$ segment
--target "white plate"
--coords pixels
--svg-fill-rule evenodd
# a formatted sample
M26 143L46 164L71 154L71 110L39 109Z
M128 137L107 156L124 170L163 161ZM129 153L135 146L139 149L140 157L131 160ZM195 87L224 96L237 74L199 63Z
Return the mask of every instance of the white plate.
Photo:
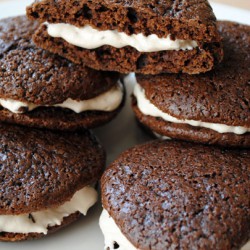
M92 209L86 217L59 232L39 240L17 243L0 243L0 249L7 250L44 250L48 249L53 250L99 250L103 249L103 237L98 225L98 221L101 210L101 206L100 204ZM118 117L109 124L95 131L108 153L108 164L112 161L124 150L132 146L149 140L150 138L145 135L137 126L130 108L131 79L127 79L128 93L126 106ZM228 19L248 24L250 25L250 12L240 9L230 7L225 5L217 4L213 4L215 13L219 19ZM0 0L0 18L17 15L25 13L25 6L32 2L32 0ZM250 250L250 245L249 247L243 250Z

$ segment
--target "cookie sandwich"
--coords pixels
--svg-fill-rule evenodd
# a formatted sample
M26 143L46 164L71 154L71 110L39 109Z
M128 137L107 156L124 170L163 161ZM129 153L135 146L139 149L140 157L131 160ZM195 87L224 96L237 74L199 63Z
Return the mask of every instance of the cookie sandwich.
M55 55L36 47L32 40L32 35L38 27L38 23L30 21L24 16L17 17L0 20L0 121L30 126L45 128L65 130L74 130L80 128L91 128L99 126L113 119L119 112L123 104L124 93L123 86L119 78L119 74L112 72L101 72L75 64L62 57Z
M88 209L96 203L98 197L97 192L94 187L102 173L105 163L105 154L103 149L92 134L88 131L74 132L55 132L21 127L14 125L0 124L0 156L1 160L0 169L0 186L1 194L0 217L0 241L18 241L39 238L56 231L63 227L80 218L81 214L86 215Z
M212 71L200 75L174 74L165 74L154 76L136 75L136 82L132 104L136 116L140 123L154 133L173 138L211 144L217 144L228 146L250 147L250 73L249 69L250 61L250 26L229 22L218 22L219 31L223 38L225 56L223 62Z
M34 41L38 46L64 57L76 63L85 64L92 68L99 70L116 71L123 73L135 72L146 74L158 74L164 72L196 74L211 70L222 58L223 54L221 46L221 39L216 28L216 20L211 7L206 0L199 1L195 0L175 1L138 1L100 1L96 0L90 1L86 0L76 1L61 0L57 1L49 0L36 1L27 8L27 15L30 19L39 21L41 26L34 36Z
M156 140L130 149L120 155L105 172L102 178L102 200L104 209L100 219L100 225L105 237L105 250L121 249L126 250L138 249L142 250L183 249L240 249L250 238L250 208L249 204L250 168L250 157L249 150L226 149L184 142Z

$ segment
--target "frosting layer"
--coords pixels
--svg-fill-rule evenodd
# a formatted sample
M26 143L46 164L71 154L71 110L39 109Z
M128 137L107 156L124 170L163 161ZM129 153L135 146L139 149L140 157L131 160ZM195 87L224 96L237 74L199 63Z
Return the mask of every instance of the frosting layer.
M58 207L32 213L28 214L16 215L0 215L0 232L23 233L40 233L47 234L48 228L57 225L61 225L63 218L68 216L78 211L84 215L86 215L89 208L95 204L98 198L97 191L93 187L87 186L80 190L75 193L71 199L71 200Z
M47 105L44 107L56 107L67 108L77 113L81 113L81 112L93 110L110 112L118 108L122 101L123 97L123 87L121 83L119 83L108 91L94 98L87 100L79 101L69 98L61 104L50 105L52 106ZM31 103L20 102L20 101L9 99L0 99L0 106L5 108L14 113L24 113L35 109L42 106Z
M105 209L104 209L101 215L99 223L105 239L105 250L112 250L116 249L123 250L137 250L128 240L122 233L118 226L117 226L115 222Z
M128 35L123 32L119 32L116 30L112 30L100 31L91 27L92 26L86 25L81 28L74 26L70 24L62 23L54 24L46 23L47 27L48 34L52 37L61 38L65 40L70 44L83 48L88 49L95 49L104 45L108 45L112 46L116 48L121 48L126 46L130 46L141 52L154 52L168 50L191 50L198 46L197 42L192 40L179 40L181 39L172 40L170 34L165 38L160 38L154 34L147 36L143 35L142 33L138 34Z

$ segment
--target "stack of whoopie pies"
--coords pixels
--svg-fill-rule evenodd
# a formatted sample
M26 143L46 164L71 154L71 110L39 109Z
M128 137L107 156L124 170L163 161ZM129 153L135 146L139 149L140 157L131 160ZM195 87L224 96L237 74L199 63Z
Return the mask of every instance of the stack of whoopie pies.
M119 73L113 72L98 71L75 63L37 47L32 41L32 37L39 25L37 21L31 21L25 16L20 16L0 20L0 121L4 123L0 125L0 186L1 194L0 217L0 241L15 241L38 238L55 231L79 218L81 214L85 215L90 207L96 203L97 199L96 185L104 169L106 159L104 150L95 137L88 129L103 125L115 117L123 106L124 92Z
M125 74L134 71L136 83L132 99L132 106L137 119L144 128L158 137L184 141L165 141L159 140L135 147L125 152L107 169L102 178L102 200L104 209L100 219L100 225L105 237L105 250L119 249L124 250L138 249L142 250L189 249L239 249L250 237L250 193L250 159L249 154L250 140L250 87L249 83L250 77L250 30L248 26L230 22L217 22L209 3L205 0L175 0L157 1L151 0L121 1L95 0L65 1L42 0L36 2L26 10L30 19L38 20L41 24L34 36L34 42L40 47L65 58L77 64L85 64L96 70L116 71Z
M132 98L132 108L141 126L157 137L168 140L158 140L132 148L121 154L115 162L107 169L102 178L102 200L104 209L100 219L100 225L105 237L105 250L122 249L156 250L175 249L240 249L250 238L250 66L250 26L224 21L217 22L207 1L183 1L134 1L127 5L127 13L133 13L135 19L129 23L121 22L134 34L162 37L170 37L173 43L185 44L187 40L193 43L187 47L179 47L169 51L141 53L136 65L135 71L140 74L135 75L135 86ZM159 43L155 40L149 42L153 47L158 49ZM222 47L224 51L224 59L222 60ZM168 66L163 67L163 60ZM154 65L153 69L148 65Z
M96 200L96 193L93 186L100 176L105 157L102 149L91 133L81 128L92 128L111 120L121 108L124 97L120 74L135 72L135 87L132 99L132 107L139 124L155 136L162 138L130 149L120 155L103 174L101 186L103 210L100 220L100 225L105 237L105 250L118 249L122 250L209 249L239 249L250 239L250 83L250 27L231 22L217 22L212 10L207 0L102 0L38 0L26 9L29 20L25 16L2 20L0 24L0 59L2 63L0 71L0 88L1 121L33 127L51 129L55 131L22 128L4 124L1 128L4 132L1 156L4 162L1 176L4 202L0 210L3 220L17 218L19 231L13 226L0 226L2 240L17 240L38 237L67 224L86 211ZM56 211L56 217L52 216L51 209ZM76 132L62 132L69 129ZM15 153L21 148L20 154Z

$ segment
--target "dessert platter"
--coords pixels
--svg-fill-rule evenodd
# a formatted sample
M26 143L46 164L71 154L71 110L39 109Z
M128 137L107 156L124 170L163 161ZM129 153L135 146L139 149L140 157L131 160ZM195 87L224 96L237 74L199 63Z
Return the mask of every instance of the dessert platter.
M249 35L250 11L210 2L217 20L228 20L218 22L219 32L212 26L194 22L193 30L189 32L184 25L181 29L186 40L177 39L178 45L172 41L170 36L164 40L169 45L167 53L161 48L155 51L155 46L143 47L139 35L136 42L126 34L136 32L139 26L118 26L126 32L120 35L127 41L124 46L118 47L115 36L109 40L110 35L102 31L105 42L96 49L94 39L82 43L79 29L67 37L72 27L57 22L60 18L51 6L41 9L39 4L29 8L25 17L26 9L34 0L0 0L0 51L1 67L11 69L2 71L3 80L0 92L0 116L1 146L0 159L5 160L8 151L12 161L2 185L5 191L11 185L12 194L2 194L3 203L0 207L0 214L6 216L6 222L15 232L0 230L0 248L6 250L42 250L46 249L61 250L103 249L105 244L107 249L147 249L149 243L155 249L175 248L172 241L168 246L162 237L178 241L178 232L173 231L173 237L163 230L159 233L156 223L161 222L165 209L157 205L176 206L180 217L186 217L182 202L164 203L164 185L171 185L174 180L179 192L188 192L192 194L188 202L194 203L199 198L201 207L212 206L223 215L232 206L230 213L235 218L229 218L231 226L246 217L247 201L241 207L234 199L234 195L242 198L249 181L243 170L249 163L249 119L243 119L249 114L248 93L241 92L249 74L244 75L249 65L242 65L240 71L234 70L239 65L237 52L241 49L239 60L243 61L248 48L240 37L241 33L249 39ZM89 0L78 17L83 15L86 22L103 30L110 24L109 16L98 15ZM228 195L225 199L225 207L217 206L217 194L206 192L212 187L223 186L229 175L234 176L229 181ZM188 204L194 211L187 222L197 227L196 215L200 213L206 217L197 216L198 224L204 223L212 232L220 224L210 225L206 212ZM205 185L206 190L202 194L186 189L186 179L176 176L184 170L196 187ZM45 223L42 214L46 208L48 221L53 212L48 212L52 206L62 224ZM87 206L77 210L70 210L69 200L78 205L80 192L86 198ZM208 184L204 184L203 179L191 175L192 167L186 166L186 161L192 166L196 164L197 173L212 179ZM199 247L206 246L208 238L201 233L197 238L190 240ZM242 221L242 228L236 226L231 229L233 235L249 230L249 225ZM143 189L146 185L150 189L151 182L158 186L156 198ZM131 8L128 13L128 18L134 25L137 21L136 12ZM223 51L220 34L224 40L225 60L215 73L211 70L222 62ZM145 215L147 209L156 211L160 218L150 218ZM178 24L167 26L174 37L178 35ZM136 11L143 11L154 18L154 13L138 4ZM70 6L65 5L64 22L70 20ZM33 81L23 82L19 88L13 88L24 75ZM208 100L199 99L203 91L214 97ZM207 118L210 105L219 113ZM148 22L142 31L145 35L154 25ZM223 232L213 233L214 241L224 237ZM165 26L158 24L157 33L161 37ZM106 166L111 166L103 175L101 184L96 185ZM32 223L36 224L33 213L37 213L38 229L34 229ZM231 99L223 98L218 89L225 94L227 89ZM219 149L210 144L225 147L238 147L238 149ZM201 168L207 164L213 166L213 172ZM235 51L229 56L232 43L237 44ZM176 172L161 166L175 165ZM194 89L190 106L189 86ZM14 216L30 215L15 222ZM97 32L87 24L85 32ZM177 244L189 245L189 241L185 238ZM155 242L146 240L150 234L154 238L159 237ZM223 84L223 79L231 79L225 84L231 84L228 89ZM72 224L55 233L51 233L73 221ZM209 121L196 123L204 115ZM155 136L165 140L150 142ZM39 179L40 171L44 174L46 181ZM34 177L31 183L28 177L31 170ZM236 245L248 239L235 239ZM191 156L185 161L178 154ZM214 89L207 88L206 82L212 83ZM100 13L108 10L103 6L98 9ZM250 242L241 249L250 250ZM166 118L161 110L173 116ZM168 137L189 142L176 142ZM181 226L180 231L189 231L185 226ZM123 17L123 10L118 8L117 12ZM204 110L199 111L200 103L204 104ZM124 219L126 213L132 213L131 217ZM43 190L50 190L49 194L43 195ZM169 217L175 222L174 215L170 213ZM125 77L121 81L118 71ZM218 107L213 99L220 100ZM144 204L145 211L141 208L140 201ZM67 212L63 213L61 208L62 204ZM18 162L26 162L25 168ZM235 182L239 189L232 188ZM101 229L98 223L101 215ZM146 223L140 220L144 215ZM28 227L21 227L24 221ZM241 110L237 105L242 101ZM103 193L98 195L95 188ZM173 86L177 81L180 87ZM183 125L179 120L188 122ZM91 128L92 132L82 129ZM77 2L72 8L78 8ZM99 24L95 18L101 18ZM216 123L222 126L210 126ZM197 152L203 156L197 158ZM220 245L221 249L229 247ZM185 11L184 18L189 16ZM4 42L1 48L1 38ZM164 119L158 119L163 114ZM133 203L138 198L140 202Z

